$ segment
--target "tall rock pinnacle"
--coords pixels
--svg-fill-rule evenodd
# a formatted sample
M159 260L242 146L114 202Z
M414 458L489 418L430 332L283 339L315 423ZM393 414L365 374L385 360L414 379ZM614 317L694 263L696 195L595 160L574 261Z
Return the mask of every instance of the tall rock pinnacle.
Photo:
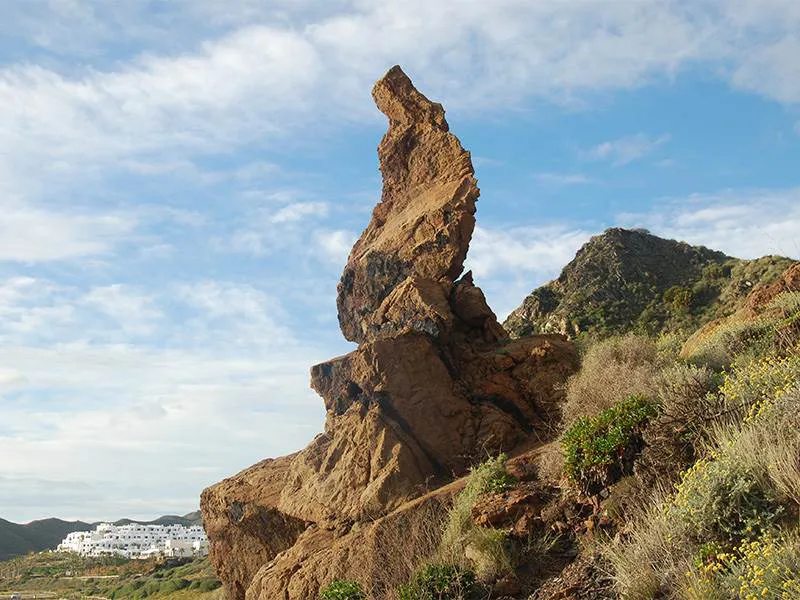
M382 199L374 210L371 221L353 248L339 285L337 302L340 326L347 340L361 342L373 338L388 327L392 330L405 327L431 327L436 318L430 312L395 314L391 323L387 323L385 303L395 289L415 277L434 282L454 282L461 274L474 226L475 203L479 195L470 156L449 129L442 106L429 100L415 89L411 81L399 67L395 66L374 86L372 94L377 106L389 119L389 128L378 147L383 183Z
M419 93L399 67L393 67L374 87L373 98L390 123L378 150L384 182L382 196L367 227L351 253L338 288L338 316L344 336L360 344L354 352L312 367L310 383L323 399L326 409L325 431L294 455L262 462L203 491L201 503L213 564L234 600L304 600L317 597L320 586L338 577L360 578L368 588L370 598L383 598L396 582L386 577L408 576L397 562L413 550L413 535L392 536L391 531L423 530L430 537L430 511L443 510L441 503L422 502L419 497L465 473L469 467L489 454L512 450L528 441L534 432L541 439L562 392L560 386L578 365L573 347L557 335L509 340L469 273L461 275L474 224L475 204L479 194L469 155L449 131L442 107Z

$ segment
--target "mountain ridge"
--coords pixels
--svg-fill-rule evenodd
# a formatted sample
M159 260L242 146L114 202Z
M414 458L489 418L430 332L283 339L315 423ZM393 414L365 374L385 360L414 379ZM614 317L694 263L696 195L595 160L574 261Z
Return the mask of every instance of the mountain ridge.
M719 251L657 236L644 229L626 229L615 227L593 237L581 247L557 278L533 290L502 324L513 338L544 333L558 333L573 338L585 333L604 335L629 331L656 334L691 330L733 311L754 287L773 280L793 263L792 259L779 256L766 256L750 260L736 258Z

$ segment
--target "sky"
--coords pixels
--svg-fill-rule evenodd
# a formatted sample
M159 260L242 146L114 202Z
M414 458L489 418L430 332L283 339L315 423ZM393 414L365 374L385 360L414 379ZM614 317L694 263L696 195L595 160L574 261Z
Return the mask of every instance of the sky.
M366 225L380 192L376 147L387 125L370 100L371 85L390 67L399 63L425 95L444 104L451 127L472 154L482 192L468 264L501 319L533 289L556 275L583 243L609 226L644 227L659 235L706 245L745 259L771 253L800 257L800 4L790 0L1 0L0 39L0 517L19 522L50 516L91 520L153 517L196 510L201 489L264 458L299 450L322 429L325 408L308 386L309 366L350 350L337 328L334 290L351 245Z

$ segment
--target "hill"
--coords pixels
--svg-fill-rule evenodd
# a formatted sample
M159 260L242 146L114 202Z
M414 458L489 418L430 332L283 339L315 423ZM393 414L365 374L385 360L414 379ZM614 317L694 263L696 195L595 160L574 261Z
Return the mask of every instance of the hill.
M611 228L587 242L556 279L536 289L508 317L503 325L514 338L540 333L560 333L573 337L585 332L601 335L633 331L654 334L676 331L690 331L709 321L732 312L755 286L773 280L793 262L790 258L768 256L753 260L741 260L701 246L692 246L684 242L660 238L642 229Z
M26 524L18 524L0 518L0 561L7 560L16 556L55 548L69 532L92 530L98 524L79 521L66 521L55 518L36 520ZM168 525L177 524L186 526L202 524L202 520L199 510L182 516L166 515L151 521L136 521L129 519L121 519L113 523L117 525L123 525L132 523L162 525Z
M53 518L39 520L26 524L17 524L0 518L0 562L29 552L35 552L55 548L62 539L70 532L93 529L93 525L79 521L71 522Z

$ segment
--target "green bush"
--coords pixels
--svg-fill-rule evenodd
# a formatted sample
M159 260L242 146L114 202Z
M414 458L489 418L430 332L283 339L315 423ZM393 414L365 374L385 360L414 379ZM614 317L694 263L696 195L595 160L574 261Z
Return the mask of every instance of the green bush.
M205 578L192 581L192 582L189 588L204 593L212 591L218 588L222 585L220 581L216 579L210 578Z
M694 296L693 290L676 285L667 289L663 295L663 299L671 311L680 314L684 314L688 312L691 307Z
M425 566L413 576L409 582L398 589L399 600L469 600L477 591L476 579L473 571L451 564L431 564Z
M644 425L656 412L656 405L644 396L634 395L594 417L579 419L563 436L561 441L565 456L565 470L569 478L586 493L595 493L631 471L634 457L641 451L642 445L641 433Z
M365 600L366 596L361 585L357 582L348 580L335 580L320 590L319 597L322 600Z

